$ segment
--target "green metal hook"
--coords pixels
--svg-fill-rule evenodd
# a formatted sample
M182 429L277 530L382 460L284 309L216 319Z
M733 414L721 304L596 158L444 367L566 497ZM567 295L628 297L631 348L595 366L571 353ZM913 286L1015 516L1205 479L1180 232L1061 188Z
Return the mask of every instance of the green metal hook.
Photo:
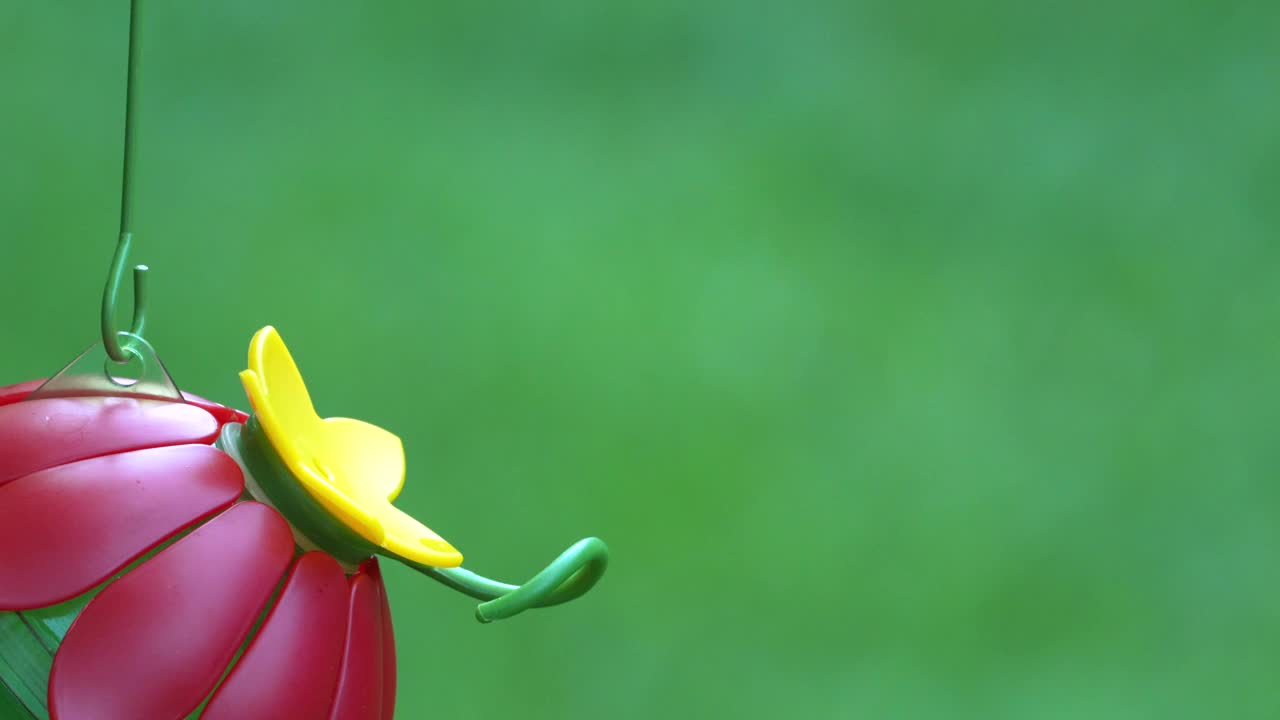
M593 537L580 540L565 551L544 569L524 584L519 586L494 581L462 568L438 568L399 559L407 565L447 586L485 602L476 607L476 618L483 623L508 618L532 608L549 607L574 600L589 591L604 574L608 563L608 547L601 539Z
M115 362L120 363L129 362L130 356L119 340L120 331L115 327L115 321L120 287L122 283L132 238L132 233L121 232L104 289L101 316L102 341L108 355ZM146 317L147 303L147 285L145 279L148 268L144 265L137 265L134 270L132 321L128 332L139 337L143 335Z

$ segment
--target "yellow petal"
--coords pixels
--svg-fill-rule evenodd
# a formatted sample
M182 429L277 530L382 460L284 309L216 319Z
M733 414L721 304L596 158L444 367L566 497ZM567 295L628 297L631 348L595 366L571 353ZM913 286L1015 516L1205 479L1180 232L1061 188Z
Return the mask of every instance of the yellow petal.
M369 542L415 562L440 567L456 567L462 563L462 555L437 534L391 504L403 485L405 472L404 451L399 437L383 429L357 420L342 418L321 419L316 413L303 380L292 357L277 331L268 325L254 336L249 353L249 369L240 374L255 414L269 442L300 484L333 516Z

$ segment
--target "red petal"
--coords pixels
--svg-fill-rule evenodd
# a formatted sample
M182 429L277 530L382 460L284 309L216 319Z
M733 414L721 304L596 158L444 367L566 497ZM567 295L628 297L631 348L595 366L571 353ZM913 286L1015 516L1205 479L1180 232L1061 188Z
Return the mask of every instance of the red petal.
M0 456L0 485L34 472L70 462L126 451L190 443L209 444L218 432L218 423L208 412L188 404L114 397L34 399L0 407L0 447L5 449Z
M384 587L382 590L382 621L383 659L383 720L393 720L395 711L395 702L397 686L397 677L396 654L394 635L389 604Z
M383 688L381 600L377 585L368 574L359 573L351 577L347 636L343 662L330 720L381 720Z
M224 406L200 396L190 393L182 392L184 399L190 404L205 410L215 417L221 425L230 422L246 422L249 416L242 411ZM20 401L43 385L48 379L37 379L0 388L0 406Z
M217 449L202 444L151 449L75 462L28 475L0 487L0 610L28 609L57 603L87 591L180 530L230 506L243 492L243 475L234 460Z
M273 509L255 502L243 501L113 583L91 601L72 626L55 656L50 679L49 697L51 720L182 720L208 695L237 651L293 557L294 542L287 523Z
M228 423L242 423L247 422L249 416L241 411L227 407L194 394L183 392L183 397L188 403L205 410L215 417L220 425Z
M39 388L45 381L44 379L38 379L4 387L0 387L0 406L9 404L20 401L32 392Z
M182 392L184 399L190 404L208 411L212 415L222 424L229 422L246 422L249 416L242 411L227 407L197 395L190 393ZM43 385L48 379L37 379L0 388L0 406L20 401Z
M336 560L321 552L309 552L299 559L284 587L279 601L239 662L218 690L201 716L202 720L325 720L332 704L345 641L348 597L346 576Z
M378 561L375 556L361 564L360 570L368 574L377 586L381 600L382 634L382 660L383 682L382 706L383 710L382 720L392 720L394 715L397 678L395 641L388 595L380 570Z

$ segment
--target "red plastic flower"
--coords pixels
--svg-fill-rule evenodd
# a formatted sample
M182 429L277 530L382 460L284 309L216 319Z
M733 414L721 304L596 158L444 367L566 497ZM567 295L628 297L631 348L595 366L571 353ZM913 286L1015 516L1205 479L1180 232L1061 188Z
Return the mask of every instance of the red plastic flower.
M580 540L522 586L497 582L460 567L462 555L439 535L392 505L404 482L405 465L400 438L376 426L345 418L320 418L283 340L269 326L255 336L243 378L255 415L247 415L160 384L161 396L121 390L112 380L74 373L88 352L51 381L0 388L0 628L19 626L14 647L0 643L0 714L13 705L52 720L181 720L202 705L204 720L390 720L394 712L396 661L389 607L375 554L392 559L480 600L475 616L485 622L571 601L592 589L607 567L607 548L597 537Z

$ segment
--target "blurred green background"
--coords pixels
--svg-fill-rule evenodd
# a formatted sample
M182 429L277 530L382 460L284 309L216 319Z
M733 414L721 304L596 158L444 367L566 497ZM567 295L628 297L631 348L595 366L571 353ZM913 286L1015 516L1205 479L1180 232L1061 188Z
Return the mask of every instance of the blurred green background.
M143 2L135 259L153 266L150 336L183 388L244 407L237 378L251 334L266 323L282 329L324 414L367 418L403 436L410 467L401 503L458 546L476 571L519 581L582 535L602 535L615 552L610 575L584 601L485 627L473 622L470 602L400 567L388 569L401 650L399 718L1280 718L1280 577L1277 573L1280 263L1280 4L1256 2L681 3ZM99 296L116 233L126 2L4 0L0 7L0 299L4 331L0 384L50 374L95 338Z

